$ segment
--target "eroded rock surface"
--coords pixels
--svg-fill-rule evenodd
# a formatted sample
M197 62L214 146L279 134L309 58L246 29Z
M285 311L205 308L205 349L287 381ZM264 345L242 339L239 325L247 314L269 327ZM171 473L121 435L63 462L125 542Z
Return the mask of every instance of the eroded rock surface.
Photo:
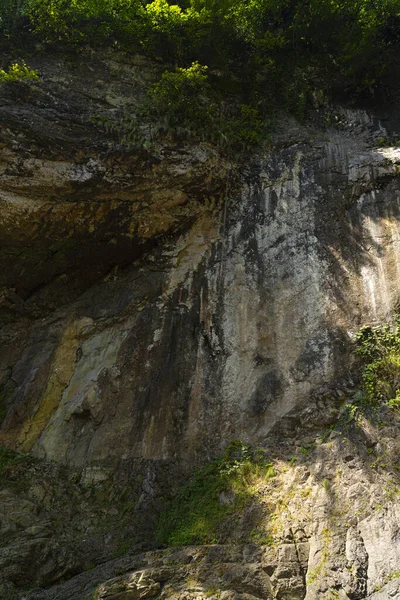
M289 600L374 599L396 597L398 589L400 540L399 531L399 503L398 446L400 422L398 415L383 414L384 423L374 425L365 421L362 426L344 433L336 430L278 440L267 450L276 475L266 480L260 480L252 501L245 509L228 517L219 535L221 543L208 546L195 546L141 552L136 548L125 547L125 557L103 562L99 567L86 561L87 570L56 587L26 593L22 596L28 600L119 599L143 598L189 600L209 598L231 600ZM28 547L27 537L36 543L45 541L50 552L48 563L55 569L56 557L62 557L64 568L69 564L70 572L90 556L90 539L102 546L104 559L112 546L110 530L117 539L124 510L123 503L108 500L100 507L87 493L85 511L75 489L74 496L66 506L78 506L81 513L74 518L89 542L85 552L73 558L62 544L54 548L53 513L47 506L49 521L47 535L33 529L27 517L32 511L21 504L25 494L20 494L20 505L15 504L15 511L25 515L25 523L20 520L19 551ZM93 525L102 509L110 517L111 506L117 509L104 529L96 529ZM12 558L9 545L0 554ZM42 571L42 581L52 581L48 573ZM38 515L43 509L43 503L36 501ZM73 540L71 523L69 529L71 549ZM123 526L129 532L129 517ZM99 561L92 548L92 560ZM97 485L97 495L103 489ZM131 529L131 540L136 533Z
M67 585L61 586L58 591L41 592L28 596L33 599L58 598L67 600L77 597L93 597L97 600L133 600L137 598L171 598L191 600L207 598L222 598L226 600L234 600L271 599L277 597L275 593L276 589L291 588L284 597L279 591L277 596L296 599L303 597L304 591L299 573L306 565L308 549L306 543L301 546L299 559L294 544L287 544L278 550L254 545L218 545L152 552L114 562L71 580ZM119 571L126 571L122 574L96 585L104 576L114 574ZM276 571L277 577L269 577Z
M37 320L30 316L5 327L3 359L4 394L9 411L2 427L2 440L46 458L77 466L115 468L122 459L144 458L150 460L185 459L215 455L230 439L239 438L256 444L264 441L270 430L284 415L322 389L350 380L349 334L365 322L375 322L392 314L398 298L399 243L397 224L399 206L398 151L373 147L377 132L365 113L348 113L340 130L329 131L329 141L316 141L309 130L295 129L288 134L309 137L257 160L243 177L242 189L235 195L227 175L216 187L224 190L219 213L215 197L195 196L199 214L190 210L190 227L123 269L118 264L78 299ZM51 281L27 298L23 306L43 302L46 294L59 299ZM152 184L161 180L158 170L172 167L167 156L152 174ZM84 256L73 281L86 284ZM146 209L149 220L157 219L160 211L151 205ZM179 184L195 175L186 172L177 176ZM73 275L63 270L56 279L66 280ZM173 186L167 193L164 182L163 194L180 195ZM76 206L88 204L77 196ZM80 247L72 233L73 247ZM179 231L179 218L172 223Z
M220 454L233 438L267 449L287 439L292 449L282 447L279 486L260 491L259 521L269 523L272 510L266 499L272 494L276 507L288 492L289 515L278 515L273 549L260 543L250 550L252 528L234 526L219 551L231 553L230 543L237 541L239 556L221 559L221 575L211 560L214 549L191 549L190 566L180 566L177 572L158 570L168 551L96 567L59 588L27 597L77 600L95 592L99 598L178 598L182 600L214 596L230 600L261 598L362 598L396 588L390 577L400 568L397 534L398 510L395 495L385 496L385 484L396 488L394 460L389 473L373 474L366 441L350 438L353 449L337 436L316 446L311 463L295 467L289 460L296 440L303 447L305 436L334 422L347 393L355 387L356 371L350 351L352 335L363 323L379 323L394 314L399 302L400 242L398 220L400 213L400 149L380 146L382 125L365 111L337 110L330 125L300 125L286 118L274 134L272 147L240 167L220 157L212 146L169 141L147 152L121 146L120 140L98 127L99 117L114 120L127 105L133 109L157 69L141 59L111 55L83 56L78 67L58 57L37 59L42 83L2 86L0 162L0 314L3 325L0 336L1 444L65 467L77 486L109 487L129 497L131 521L125 531L114 522L101 533L92 520L104 508L85 505L85 487L76 488L68 509L72 526L54 524L57 502L48 507L31 490L2 490L1 526L12 542L1 549L6 583L46 585L113 556L118 541L134 538L144 521L150 532L158 501L204 461ZM391 457L396 448L396 421L383 432L369 434ZM74 547L79 536L93 548L74 562ZM30 559L40 574L17 576ZM64 483L50 493L57 498L68 492ZM72 506L80 507L74 522Z

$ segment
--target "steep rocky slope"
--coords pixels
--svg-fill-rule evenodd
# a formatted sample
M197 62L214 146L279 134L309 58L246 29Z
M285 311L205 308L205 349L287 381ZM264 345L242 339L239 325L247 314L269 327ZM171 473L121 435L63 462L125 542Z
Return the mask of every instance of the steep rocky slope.
M240 167L220 157L212 146L166 141L150 151L136 151L96 125L96 116L115 121L123 107L134 107L157 68L138 57L87 54L78 63L56 56L30 61L41 72L41 83L4 85L1 89L0 203L1 327L0 369L2 421L0 443L16 452L31 452L40 462L10 454L2 481L1 531L4 535L0 555L5 590L12 586L47 585L95 566L139 542L154 544L152 526L161 501L203 462L222 453L233 438L264 449L274 462L277 476L259 487L257 504L244 513L245 524L233 524L219 547L182 549L170 560L170 550L140 554L91 569L59 588L27 594L26 598L90 598L98 584L119 574L124 578L98 588L97 598L204 597L238 598L365 598L381 585L396 586L390 579L400 568L397 545L396 418L387 414L384 428L349 434L344 442L335 431L328 441L319 433L336 421L343 399L357 385L357 367L351 355L351 336L363 323L375 324L390 318L398 306L400 285L399 180L400 149L382 140L388 136L381 123L365 111L337 109L315 114L315 124L300 125L286 117L278 123L270 147ZM274 545L252 538L264 522ZM393 457L370 468L374 451ZM128 580L124 573L151 569ZM270 513L281 526L270 531Z
M15 505L9 519L18 514L25 515L25 523L17 522L19 544L10 544L2 554L3 570L21 559L16 554L30 545L32 557L40 549L42 581L56 580L64 570L69 580L48 590L26 592L22 597L32 600L48 600L157 598L183 600L206 599L244 600L265 599L372 599L396 597L400 590L399 563L400 541L398 524L400 483L398 474L399 436L400 418L389 411L382 413L380 423L365 422L358 428L352 427L345 433L335 429L305 436L303 432L293 432L284 439L273 438L266 450L274 472L268 479L262 476L251 479L253 499L226 519L218 535L219 543L148 551L143 553L143 546L124 545L124 557L106 561L107 551L111 555L111 537L123 526L129 533L129 521L123 511L123 504L104 502L108 520L102 520L92 491L86 492L86 513L82 510L79 486L69 481L69 500L65 498L68 488L65 484L56 497L46 499L47 521L44 525L43 499L37 496L37 483L20 494L37 507L36 532L29 521L27 507ZM110 538L99 566L87 559L91 551L89 540L73 538L72 533L90 538L97 522L105 527L96 540L101 544L101 536ZM60 509L60 498L63 512L72 521L69 525L70 540L78 553L73 559L59 539L62 528L55 518L55 511ZM107 491L98 485L97 494L107 499ZM232 498L221 495L221 502L233 502ZM73 519L67 511L73 507L77 513ZM80 567L85 572L71 578ZM14 581L22 575L13 572Z

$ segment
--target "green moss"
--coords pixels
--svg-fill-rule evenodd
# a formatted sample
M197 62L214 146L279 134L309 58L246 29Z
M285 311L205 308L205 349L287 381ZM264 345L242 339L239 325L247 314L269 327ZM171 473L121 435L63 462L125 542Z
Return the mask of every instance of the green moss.
M10 485L14 487L23 488L26 480L25 475L30 466L31 466L39 460L29 454L16 452L8 449L0 445L0 485Z
M267 462L263 454L253 450L238 441L231 443L222 458L216 459L196 473L192 481L181 489L169 505L162 513L159 519L157 529L157 537L160 544L173 545L182 545L216 543L222 534L225 520L241 510L254 498L256 491L256 481L262 479L268 479L274 476L275 472L271 464Z
M308 573L307 580L307 584L310 585L314 583L321 577L325 575L326 569L326 564L330 554L329 552L332 541L332 532L328 526L322 530L321 534L322 542L321 557L319 562L315 568Z

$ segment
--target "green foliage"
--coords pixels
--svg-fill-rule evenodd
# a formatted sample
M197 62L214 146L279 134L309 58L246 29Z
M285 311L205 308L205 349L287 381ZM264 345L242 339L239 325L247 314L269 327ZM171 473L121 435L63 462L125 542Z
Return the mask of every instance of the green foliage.
M148 89L146 97L140 105L127 109L110 119L101 115L92 116L92 121L113 135L119 144L123 146L148 149L155 140L163 136L173 136L182 137L195 136L201 139L206 139L212 136L215 114L215 105L209 97L210 88L206 72L208 67L204 67L195 61L189 68L177 68L173 71L165 71L159 80Z
M38 81L40 80L38 72L29 68L23 60L21 64L17 63L13 63L7 70L0 69L0 83L4 83L20 81Z
M206 67L194 62L188 69L178 68L174 72L167 71L162 75L161 80L152 86L148 93L147 105L141 113L156 124L162 124L165 133L182 136L194 136L199 139L211 141L223 150L242 153L268 139L268 125L262 118L257 108L244 104L236 107L233 101L229 107L221 105L212 90L208 79Z
M269 139L269 131L271 123L262 118L258 108L242 103L237 111L221 120L219 130L221 133L219 143L220 146L225 147L236 152L242 153L256 146Z
M204 129L209 129L215 116L215 106L209 102L208 94L210 89L206 72L208 68L195 62L188 68L178 68L173 71L165 71L162 75L160 81L154 84L148 92L148 100L147 113L152 116L154 121L164 123L165 128L184 133L192 133L200 135Z
M331 483L328 479L324 478L322 482L322 485L326 492L329 492L331 489Z
M222 531L222 527L225 520L251 501L255 494L255 484L258 479L268 479L275 475L272 465L267 462L263 454L253 450L241 442L235 441L230 444L222 458L216 459L196 473L193 480L179 491L174 499L162 514L158 522L157 533L158 540L161 544L174 545L204 544L217 542Z
M220 139L231 136L237 149L257 143L260 136L259 116L267 114L275 107L283 107L300 117L305 115L308 102L315 93L346 87L357 93L374 90L382 74L396 59L396 45L400 40L400 0L311 0L306 3L298 0L180 0L175 4L166 0L147 2L140 0L2 0L0 8L0 34L3 45L35 49L36 45L79 48L88 44L94 47L113 46L128 52L140 52L178 68L168 70L152 92L152 102L161 115L169 118L172 126L198 132L202 117L214 124L214 138L219 125L224 125L223 102L211 94L208 85L215 91L224 92L224 100L229 103L235 96L238 106L245 106L244 114L227 118ZM254 124L249 135L243 131L246 119ZM204 65L208 65L212 77L207 80Z
M356 353L364 359L365 365L362 377L363 394L367 403L372 406L391 401L396 403L400 384L400 317L395 317L392 325L385 325L378 327L363 327L356 337L357 344Z
M207 73L207 67L195 62L188 68L177 68L173 71L165 71L159 80L148 89L146 97L139 105L125 109L111 119L102 115L96 115L91 118L92 122L104 129L107 133L112 134L118 144L128 147L150 149L154 143L165 137L178 139L189 138L212 142L223 152L241 154L268 140L271 123L263 119L257 107L244 104L237 106L233 100L229 106L223 104L211 87Z
M354 393L351 402L345 405L341 417L342 423L350 423L370 414L377 414L380 406L385 405L393 409L400 408L400 317L396 316L391 325L387 324L377 327L364 326L356 335L356 344L355 353L363 360L363 368L360 389Z

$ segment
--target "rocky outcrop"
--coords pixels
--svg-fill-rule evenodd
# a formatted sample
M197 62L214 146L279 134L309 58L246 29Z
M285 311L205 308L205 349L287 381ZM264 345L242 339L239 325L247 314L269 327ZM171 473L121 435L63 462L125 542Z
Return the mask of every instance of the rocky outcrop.
M54 500L38 496L38 484L19 492L19 501L9 519L18 512L23 516L13 521L19 527L18 544L9 543L0 553L4 564L15 564L29 548L36 562L41 556L32 552L33 544L47 550L47 573L43 563L40 572L43 582L56 581L62 567L69 580L57 586L25 593L22 597L28 600L69 600L150 598L184 600L207 598L233 600L271 599L316 600L379 598L395 597L398 589L400 539L398 525L399 519L398 432L400 425L398 414L388 411L382 414L380 424L365 420L359 428L350 427L346 433L337 429L321 431L312 435L294 434L292 438L276 439L266 451L273 467L273 476L267 479L260 477L251 483L257 488L249 505L227 519L219 535L220 544L145 551L125 544L125 557L106 561L106 556L116 549L115 540L121 542L121 525L132 541L136 532L129 530L130 518L122 500L115 496L110 500L110 489L103 485L88 487L69 481L71 499L67 502L68 488L66 480L54 488L58 494ZM68 525L56 520L62 497L64 515L75 508L76 514ZM43 526L34 530L25 505L36 505L35 521ZM96 567L99 558L93 550L93 539L103 550L103 563ZM18 573L9 571L9 581L18 582ZM44 508L47 516L47 532L43 532ZM70 546L60 543L68 531ZM78 535L86 537L77 547ZM71 552L74 543L80 554ZM43 467L36 466L36 478ZM74 568L82 573L73 577ZM53 542L58 532L58 546Z
M97 599L124 600L139 598L171 598L193 600L203 598L221 598L225 600L251 600L255 598L272 599L276 588L283 590L290 580L291 590L281 597L297 599L302 597L301 592L302 585L300 572L306 561L308 551L307 544L300 545L300 559L293 544L287 544L279 549L260 548L254 545L236 546L232 545L203 547L189 547L181 550L154 552L144 554L111 563L105 568L108 574L125 571L122 575L110 579L105 583L95 584L104 578L104 570L96 569L91 573L76 578L67 585L60 588L58 594L42 592L30 597L39 600L47 598L62 598L66 600L78 597L83 598L94 589L93 597ZM279 572L278 579L270 574Z
M78 66L57 56L37 59L42 83L6 85L1 88L0 201L1 205L0 302L2 324L0 357L1 415L0 444L66 467L78 486L107 486L127 493L132 504L131 530L119 531L116 540L129 539L145 520L149 530L157 502L201 463L221 453L233 438L267 449L286 435L291 443L332 423L357 376L350 350L352 333L364 323L378 323L390 317L398 306L400 286L399 181L400 149L382 145L383 127L365 111L339 110L315 114L315 125L300 125L285 117L275 131L271 147L239 167L224 159L209 145L169 140L142 151L122 144L117 134L103 130L98 123L115 122L124 110L132 111L158 69L139 58L86 54ZM385 513L363 503L372 486L367 450L343 458L346 473L344 485L347 502L363 507L350 511L337 530L329 515L335 500L319 482L333 487L333 458L341 460L343 442L333 437L315 450L313 468L289 468L296 490L312 489L311 497L293 495L314 519L303 523L300 510L278 533L277 549L259 548L249 558L235 558L233 572L216 580L208 573L206 585L229 598L329 598L364 598L379 585L395 585L385 579L399 568L395 531L398 506L378 494ZM112 567L79 576L99 598L154 597L201 598L175 573L166 580L143 571L146 557L119 575ZM64 545L68 577L87 564L111 557L118 541L108 546L92 522L85 520L84 530L96 549L76 564L71 558L77 535L76 526ZM11 521L9 506L20 506L20 531L42 525L41 510L52 520L53 516L27 492L14 497L8 487L3 496L5 523ZM35 580L41 586L63 576L55 562ZM181 577L199 576L210 550L192 550L202 558ZM78 598L81 591L61 591L38 593L37 598ZM84 506L85 489L76 488L76 504ZM287 542L297 525L306 537ZM261 585L256 590L242 583L255 578ZM270 552L286 557L281 568ZM38 550L34 560L43 565L47 560ZM246 553L251 539L239 539ZM20 564L9 552L5 560ZM382 568L377 555L386 554ZM380 489L386 475L375 482ZM29 557L28 543L21 555Z

